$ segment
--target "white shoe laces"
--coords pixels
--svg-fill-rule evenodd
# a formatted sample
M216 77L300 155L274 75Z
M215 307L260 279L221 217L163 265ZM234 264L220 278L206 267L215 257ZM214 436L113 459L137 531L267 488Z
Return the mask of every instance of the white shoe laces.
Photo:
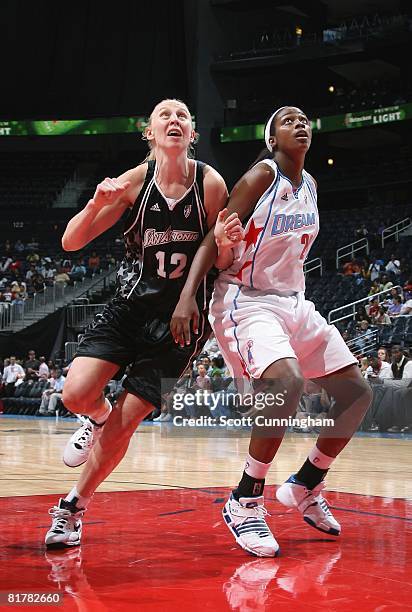
M74 516L69 510L60 508L57 506L55 506L48 511L49 515L53 516L53 520L51 530L57 529L62 530L66 527L69 519Z
M80 444L83 449L91 447L93 442L93 430L85 424L84 424L80 430L79 430L79 434L74 442L76 444ZM83 433L80 433L81 429Z
M249 519L256 520L256 519L265 520L265 517L270 515L266 508L262 505L261 505L250 508L246 508L246 510L251 511L253 513L247 516L243 517L239 524L240 525L244 523Z
M321 495L321 491L325 488L325 484L323 481L317 485L313 490L309 490L310 496L313 498L314 502L317 502L322 511L329 516L332 516L329 506L326 499ZM305 499L308 499L309 495L308 497Z

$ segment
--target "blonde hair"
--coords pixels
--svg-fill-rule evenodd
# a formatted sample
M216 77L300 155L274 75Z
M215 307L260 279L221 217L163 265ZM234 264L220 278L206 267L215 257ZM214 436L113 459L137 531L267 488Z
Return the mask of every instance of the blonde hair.
M156 105L150 115L148 123L143 132L142 137L143 140L147 141L149 149L149 151L145 158L141 163L144 163L151 160L156 160L156 154L154 142L152 140L148 140L147 135L147 131L151 128L154 110L161 104L166 103L175 103L183 105L191 118L191 114L186 104L181 100L172 98L163 100ZM190 143L187 149L187 154L188 158L194 158L194 153L195 153L193 145L198 142L199 134L195 132L195 137L193 143Z

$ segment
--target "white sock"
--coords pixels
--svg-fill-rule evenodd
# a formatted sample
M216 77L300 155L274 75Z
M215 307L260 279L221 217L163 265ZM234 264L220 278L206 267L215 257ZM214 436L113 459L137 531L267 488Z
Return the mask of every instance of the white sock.
M248 453L246 460L244 470L247 474L253 478L260 479L265 479L266 476L271 466L272 462L268 463L263 463L255 459Z
M103 425L105 423L109 416L112 410L112 406L110 402L106 397L105 399L105 407L103 412L96 417L93 418L92 421L99 425Z
M316 467L320 469L325 470L329 468L332 463L335 459L335 457L331 457L326 455L319 450L315 445L310 452L308 456L308 460Z
M80 495L75 486L68 494L64 499L65 501L70 502L75 502L76 507L80 509L85 509L89 503L91 499L91 497L85 497Z

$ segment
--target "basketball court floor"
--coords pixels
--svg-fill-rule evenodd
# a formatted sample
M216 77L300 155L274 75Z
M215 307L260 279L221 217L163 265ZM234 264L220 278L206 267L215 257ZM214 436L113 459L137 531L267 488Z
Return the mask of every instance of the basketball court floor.
M275 488L303 463L314 437L298 434L287 436L267 480L266 505L271 516L267 519L281 546L281 555L275 559L254 558L237 547L222 519L221 508L230 490L240 478L249 437L245 430L229 437L173 435L168 424L144 424L133 437L127 457L97 492L84 518L82 547L47 553L42 542L50 524L48 510L73 487L81 468L72 470L61 463L61 453L67 439L77 426L73 420L0 417L0 418L1 454L1 509L0 518L1 556L0 591L4 610L19 610L28 606L5 606L5 593L36 592L60 593L60 605L28 605L37 610L97 611L192 611L203 610L251 612L316 610L378 612L412 609L412 439L405 437L357 436L335 463L328 478L326 497L343 528L340 539L325 535L307 526L296 511L286 509L275 500Z

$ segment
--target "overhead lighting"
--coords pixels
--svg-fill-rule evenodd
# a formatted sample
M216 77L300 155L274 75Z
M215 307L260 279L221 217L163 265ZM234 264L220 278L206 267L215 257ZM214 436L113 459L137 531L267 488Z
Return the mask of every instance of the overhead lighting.
M333 166L334 164L334 159L332 158L328 158L327 162L329 166Z
M334 86L332 85L331 84L328 88L328 91L331 93L333 93L335 90Z

